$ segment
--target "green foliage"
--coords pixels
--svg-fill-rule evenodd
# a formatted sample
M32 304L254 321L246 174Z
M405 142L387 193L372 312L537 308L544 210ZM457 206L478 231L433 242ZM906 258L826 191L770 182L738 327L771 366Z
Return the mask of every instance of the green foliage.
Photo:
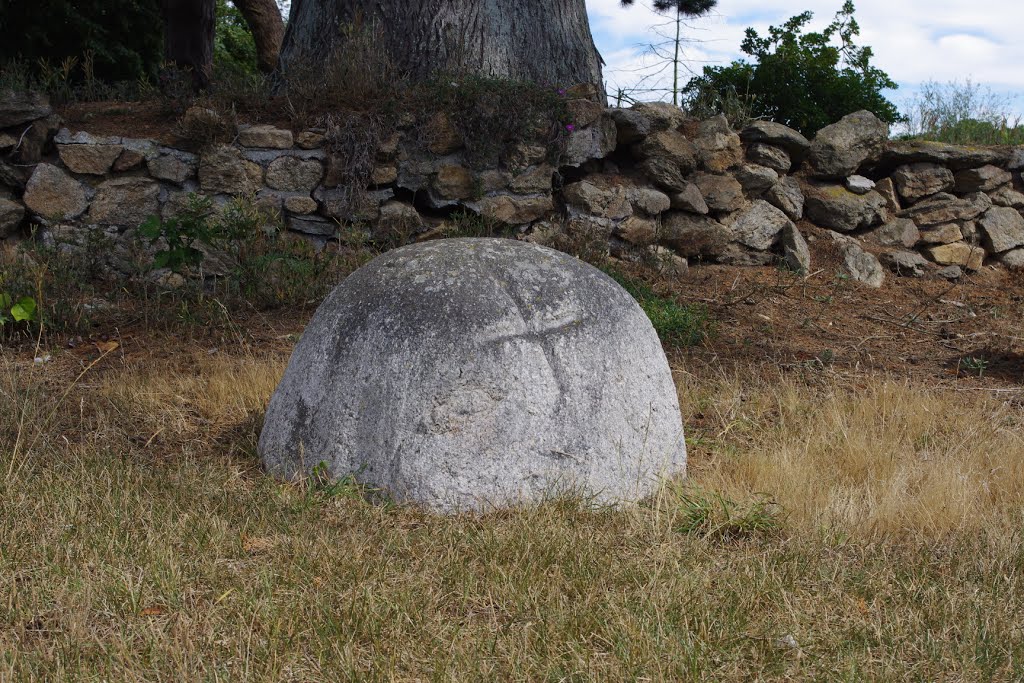
M0 291L0 328L12 322L35 322L37 319L37 305L35 299L30 296L24 296L15 301L9 292L5 291Z
M923 84L920 90L907 107L902 137L937 141L952 144L1024 145L1024 128L1021 124L1021 116L1013 116L1010 98L1000 96L968 79L963 82L951 81L945 84L929 81Z
M244 17L234 4L225 0L217 0L214 51L214 68L222 74L241 75L254 75L258 73L256 50L254 39Z
M163 54L163 35L161 14L157 0L14 0L0 3L0 24L3 28L4 38L0 43L0 65L18 61L29 64L34 75L69 58L81 59L88 54L92 54L95 78L105 82L129 81L156 76ZM25 82L21 87L28 87L32 84ZM75 78L85 78L83 73Z
M680 492L678 502L681 517L676 531L684 534L725 541L738 540L758 536L770 536L778 533L781 529L778 505L763 496L745 504L740 504L724 497L720 492L709 493L699 491Z
M612 268L604 271L636 299L650 320L663 344L671 346L692 346L700 343L710 334L711 324L707 307L699 304L690 304L682 305L671 299L660 296L648 285L628 277Z
M723 67L707 66L700 76L691 79L684 91L694 113L704 115L721 111L722 102L742 103L742 109L749 117L766 118L786 124L808 135L852 112L863 109L871 111L884 121L892 123L901 119L895 106L882 95L882 89L896 89L897 85L886 73L871 65L872 51L870 47L859 47L853 41L859 33L852 1L847 0L831 24L821 32L803 33L814 15L809 11L791 18L782 25L769 27L767 37L748 27L741 49L754 63L740 60Z
M962 359L961 362L962 367L972 372L977 373L978 377L982 377L984 372L989 367L989 362L986 358L970 356Z
M138 229L139 236L149 241L150 246L158 245L162 246L154 254L152 268L167 268L177 273L200 266L204 256L203 252L195 246L196 242L211 245L221 236L215 223L211 222L212 202L209 198L190 193L185 208L176 216L163 221L157 216L150 216Z

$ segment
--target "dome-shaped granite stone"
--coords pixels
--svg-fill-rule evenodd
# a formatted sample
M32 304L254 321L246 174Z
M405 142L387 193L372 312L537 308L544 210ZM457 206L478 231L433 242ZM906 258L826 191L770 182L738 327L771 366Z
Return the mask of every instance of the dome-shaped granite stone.
M676 391L662 347L649 320L631 296L603 272L568 255L529 243L502 239L450 239L423 243L387 252L353 273L330 294L311 319L269 404L258 450L269 473L294 479L323 463L332 478L354 475L357 480L383 489L398 501L413 502L444 512L536 502L551 494L570 491L604 502L636 500L654 491L661 477L685 474L686 452Z

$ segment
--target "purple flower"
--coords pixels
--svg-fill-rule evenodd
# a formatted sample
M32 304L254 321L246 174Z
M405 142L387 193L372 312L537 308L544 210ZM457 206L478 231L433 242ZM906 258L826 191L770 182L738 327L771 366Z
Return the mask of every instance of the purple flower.
M559 89L558 90L558 94L561 96L565 96L566 94L566 90L561 88Z
M569 132L573 132L575 129L575 125L570 123L565 126L565 129Z

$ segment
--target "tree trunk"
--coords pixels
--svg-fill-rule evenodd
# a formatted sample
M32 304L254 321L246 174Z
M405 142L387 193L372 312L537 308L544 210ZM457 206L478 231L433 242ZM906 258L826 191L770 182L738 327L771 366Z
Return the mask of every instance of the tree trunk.
M417 80L439 72L458 75L473 74L503 77L561 87L585 84L595 85L603 98L602 61L591 36L584 0L293 0L280 60L282 70L325 63L357 31L372 31L379 35L378 44L401 73Z
M269 73L276 68L284 34L284 25L279 8L274 0L232 0L245 19L253 36L256 49L258 65L261 71Z
M215 23L215 0L162 0L165 28L165 55L167 60L181 67L191 69L194 87L201 89L208 86L212 70Z

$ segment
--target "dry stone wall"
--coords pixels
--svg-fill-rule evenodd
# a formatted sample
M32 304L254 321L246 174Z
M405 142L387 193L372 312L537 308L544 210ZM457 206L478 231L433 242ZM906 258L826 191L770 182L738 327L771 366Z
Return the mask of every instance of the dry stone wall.
M426 141L421 128L400 129L379 143L363 187L351 187L350 160L332 150L324 130L294 132L265 125L240 126L233 141L192 152L147 140L68 131L43 100L17 97L0 105L0 239L24 239L36 225L44 236L80 246L97 233L114 242L109 259L116 268L120 253L137 244L135 229L150 216L171 217L185 205L189 193L204 194L223 206L232 196L247 195L294 233L322 246L362 230L372 239L413 241L443 234L453 211L465 211L514 228L523 239L540 242L582 240L624 260L653 259L680 274L691 264L767 265L780 262L795 270L810 271L815 253L830 254L830 262L854 279L879 287L888 273L904 276L935 275L952 278L990 266L1024 270L1023 148L985 148L890 140L886 125L868 112L857 112L822 130L811 140L781 124L758 120L737 133L722 116L698 122L671 105L652 103L605 111L586 101L569 103L576 119L558 152L528 140L516 144L486 169L473 165L456 128L442 115L431 123Z

